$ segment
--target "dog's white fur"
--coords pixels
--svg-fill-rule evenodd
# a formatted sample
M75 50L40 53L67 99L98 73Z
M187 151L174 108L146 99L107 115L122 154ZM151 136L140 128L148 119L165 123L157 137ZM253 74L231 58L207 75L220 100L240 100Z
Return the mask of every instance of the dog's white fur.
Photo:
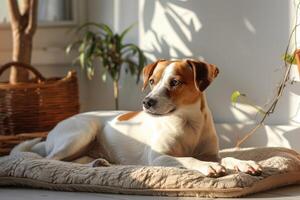
M144 108L144 111L136 113L125 120L120 120L120 115L127 112L95 112L85 113L74 116L59 123L49 134L45 142L34 141L21 144L15 148L12 152L25 151L31 150L51 159L72 161L88 163L98 158L104 158L112 163L123 164L146 165L175 166L197 170L207 176L218 176L225 173L225 168L234 169L253 174L261 170L259 166L255 162L249 161L242 161L232 158L228 158L222 159L221 164L218 161L218 141L211 114L206 101L204 93L200 91L198 100L188 105L176 105L166 94L166 89L171 90L169 84L171 78L176 75L176 62L166 62L155 68L150 75L159 73L164 70L156 84L152 86L152 90L146 97L157 99L157 104L156 108ZM183 61L178 61L180 65L188 65ZM157 61L156 65L160 65ZM188 69L192 71L192 67Z

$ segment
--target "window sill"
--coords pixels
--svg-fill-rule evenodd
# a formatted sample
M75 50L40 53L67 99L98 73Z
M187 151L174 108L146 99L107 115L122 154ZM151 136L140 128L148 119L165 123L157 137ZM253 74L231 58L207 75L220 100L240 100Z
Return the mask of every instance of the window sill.
M64 49L63 48L55 47L48 47L50 48L35 49L33 50L32 57L32 65L39 65L37 66L46 65L60 66L61 64L68 65L72 63L74 56L75 55L68 55L66 54ZM12 50L1 50L0 53L0 63L1 65L7 62L11 62L11 57Z
M78 22L74 21L59 21L55 22L42 22L38 24L38 28L53 28L60 27L58 28L70 27L74 27L78 25ZM0 23L0 29L11 29L11 27L9 23Z

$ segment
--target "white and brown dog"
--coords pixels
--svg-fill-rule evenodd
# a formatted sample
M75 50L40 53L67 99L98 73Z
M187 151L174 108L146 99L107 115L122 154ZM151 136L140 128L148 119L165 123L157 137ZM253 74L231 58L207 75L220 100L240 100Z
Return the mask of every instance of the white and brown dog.
M191 60L179 60L175 61L159 60L144 68L144 89L150 84L151 92L143 99L143 112L127 112L120 114L120 112L95 112L79 114L61 122L51 131L44 143L37 140L28 141L17 146L11 153L22 151L34 151L47 158L61 160L87 163L98 158L103 158L112 163L121 164L165 166L177 166L197 170L207 176L219 176L225 174L227 169L232 169L251 174L257 174L261 172L260 166L252 161L243 161L232 158L223 158L220 162L218 141L211 113L208 107L204 91L219 73L218 67L201 61Z

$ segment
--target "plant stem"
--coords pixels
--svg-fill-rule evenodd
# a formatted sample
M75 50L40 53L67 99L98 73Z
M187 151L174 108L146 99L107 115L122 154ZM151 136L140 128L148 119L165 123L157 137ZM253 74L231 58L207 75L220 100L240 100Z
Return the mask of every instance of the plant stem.
M257 125L241 139L237 141L236 146L236 148L239 148L241 145L243 143L255 132L264 124L262 123L260 123Z
M292 63L288 64L286 60L284 60L285 68L285 70L283 78L278 88L277 89L277 93L267 110L263 115L263 116L259 123L244 136L243 138L238 140L235 147L239 149L242 143L243 143L251 136L262 126L264 125L264 122L269 115L274 113L276 107L279 100L282 96L287 83L288 84L290 71L291 71ZM297 29L300 24L296 23L298 22L298 13L300 5L300 1L297 5L296 16L296 22L290 34L287 47L284 55L287 55L289 50L291 41L293 34L295 34L295 38L296 38L297 34ZM297 41L295 40L295 48L297 48ZM293 60L295 56L295 54L293 54Z
M261 127L268 116L273 113L276 107L279 100L283 94L283 92L289 79L289 75L291 68L292 64L288 65L290 66L286 66L286 67L283 79L280 85L277 90L277 93L275 97L265 113L264 113L262 118L258 124L249 132L241 139L237 141L236 146L236 148L239 148L241 145L243 143L251 136L255 133L257 129Z
M114 80L113 82L114 90L114 94L115 108L117 111L119 108L119 82L118 80Z

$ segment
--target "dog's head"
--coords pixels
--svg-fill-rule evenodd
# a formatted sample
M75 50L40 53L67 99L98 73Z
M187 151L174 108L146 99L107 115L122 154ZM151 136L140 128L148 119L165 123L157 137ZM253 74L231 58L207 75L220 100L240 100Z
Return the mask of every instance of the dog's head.
M154 63L148 65L143 69L144 80L143 91L149 84L151 88L151 92L143 99L143 110L151 114L158 115L165 115L173 112L183 106L196 103L199 99L202 93L218 75L219 71L216 66L202 61L186 59L188 60L169 61L167 60L159 60Z

